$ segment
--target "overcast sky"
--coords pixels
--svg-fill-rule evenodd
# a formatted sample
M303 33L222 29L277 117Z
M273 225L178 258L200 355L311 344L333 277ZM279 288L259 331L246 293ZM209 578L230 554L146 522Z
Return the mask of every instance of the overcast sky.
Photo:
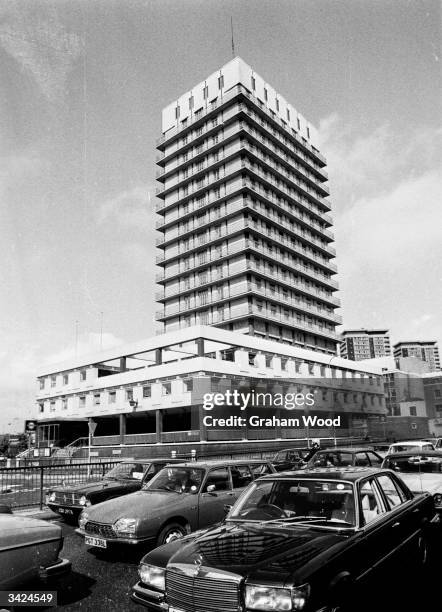
M75 350L75 327L78 320L79 352L99 347L102 315L104 347L138 339L154 334L154 239L155 139L161 132L161 109L231 59L230 15L234 19L235 51L320 129L324 152L328 159L344 326L390 328L393 339L442 339L441 164L441 4L435 0L243 0L69 1L0 0L0 252L1 258L0 433L15 418L23 418L33 410L34 379L37 366L71 356Z

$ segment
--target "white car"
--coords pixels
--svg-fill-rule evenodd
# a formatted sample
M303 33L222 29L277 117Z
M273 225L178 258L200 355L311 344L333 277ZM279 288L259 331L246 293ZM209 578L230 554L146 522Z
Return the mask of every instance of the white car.
M435 449L434 445L428 441L418 440L411 441L398 442L391 445L388 450L387 455L400 452L411 452L430 451L434 451Z

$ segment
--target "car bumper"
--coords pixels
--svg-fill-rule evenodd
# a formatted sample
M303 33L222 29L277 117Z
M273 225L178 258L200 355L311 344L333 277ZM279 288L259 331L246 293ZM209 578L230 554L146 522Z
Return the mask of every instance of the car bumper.
M70 572L71 568L71 562L66 559L58 559L56 563L52 565L45 567L40 568L39 573L40 579L44 580L42 581L48 580L62 576Z
M77 516L88 506L83 506L77 505L79 506L68 505L64 506L59 504L47 503L46 505L54 512L66 517L73 516Z
M152 590L145 587L138 581L132 588L131 599L135 602L154 612L165 612L168 610L168 606L165 602L164 594Z
M115 538L111 538L105 537L91 533L89 533L82 529L79 528L74 531L78 534L83 537L92 537L100 539L106 541L107 544L122 544L135 545L149 543L153 542L155 540L154 536L145 537L129 538L119 537Z

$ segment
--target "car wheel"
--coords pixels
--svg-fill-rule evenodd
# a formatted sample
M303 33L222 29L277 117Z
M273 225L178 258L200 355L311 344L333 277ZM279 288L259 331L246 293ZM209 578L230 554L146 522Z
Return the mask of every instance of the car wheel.
M157 540L157 546L160 546L175 541L184 537L187 533L187 529L183 525L174 522L168 524L162 529L158 535Z

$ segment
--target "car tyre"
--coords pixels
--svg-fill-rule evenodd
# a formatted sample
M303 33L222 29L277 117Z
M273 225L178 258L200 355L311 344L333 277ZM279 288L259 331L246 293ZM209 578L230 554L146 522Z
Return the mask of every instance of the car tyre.
M186 527L176 522L172 522L165 525L159 533L157 537L157 547L177 540L187 535L188 531Z

